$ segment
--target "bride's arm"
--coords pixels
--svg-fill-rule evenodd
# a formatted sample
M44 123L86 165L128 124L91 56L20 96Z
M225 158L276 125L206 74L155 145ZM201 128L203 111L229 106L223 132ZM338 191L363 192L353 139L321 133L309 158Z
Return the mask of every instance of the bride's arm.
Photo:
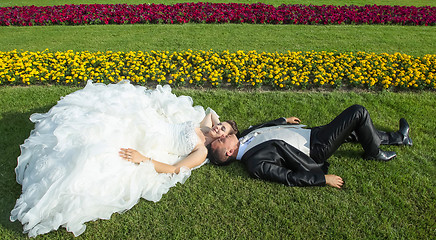
M119 153L120 157L121 157L125 160L132 161L130 162L138 163L151 160L157 173L179 173L181 167L193 168L200 165L206 158L207 154L207 150L204 146L202 147L197 147L185 158L174 165L171 165L160 162L144 156L137 151L133 149L127 148L129 149L121 148Z
M214 112L209 112L200 123L200 127L206 126L207 127L212 128L212 127L220 122L219 119L218 115Z
M206 147L203 145L199 146L197 146L188 156L175 164L174 166L179 168L180 170L180 167L187 167L191 169L198 166L204 162L207 156L208 151Z

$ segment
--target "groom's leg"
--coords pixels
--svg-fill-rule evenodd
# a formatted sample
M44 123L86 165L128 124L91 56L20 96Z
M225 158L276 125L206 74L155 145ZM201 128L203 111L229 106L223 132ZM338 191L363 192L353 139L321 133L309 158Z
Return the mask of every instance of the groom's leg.
M397 131L398 132L386 132L378 130L376 130L377 134L379 137L381 141L380 145L403 145L403 135ZM345 142L358 142L358 138L355 132L353 131L350 135L350 136L346 138Z
M319 162L328 159L350 135L354 131L357 139L361 144L364 149L366 155L371 156L376 156L379 151L379 146L381 142L378 132L375 128L368 112L363 106L357 105L353 105L345 110L332 121L328 124L320 127L313 128L311 135L311 145L310 154L313 159Z

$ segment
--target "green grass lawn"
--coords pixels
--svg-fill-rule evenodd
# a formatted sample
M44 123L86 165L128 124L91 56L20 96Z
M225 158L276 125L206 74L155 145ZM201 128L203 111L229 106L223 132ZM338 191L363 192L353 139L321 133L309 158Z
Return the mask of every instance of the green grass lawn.
M142 200L132 209L122 214L114 214L110 220L103 220L87 223L88 228L78 239L167 239L171 238L186 239L192 238L229 239L316 239L431 239L435 237L435 166L436 154L434 134L436 130L436 113L436 95L432 92L407 92L401 93L379 92L243 92L224 90L179 90L175 93L192 96L196 105L213 107L224 119L235 119L242 128L281 116L298 116L307 125L314 126L326 123L348 106L357 103L367 107L377 127L388 131L397 130L399 118L404 117L409 120L414 147L383 146L383 149L396 151L399 157L389 162L366 161L361 158L362 151L358 144L344 144L329 161L331 165L330 173L342 176L346 182L345 189L339 190L328 187L292 188L278 184L251 179L246 173L242 164L237 163L221 168L208 165L195 171L185 184L174 187L157 203ZM31 113L47 111L60 97L78 89L67 87L49 87L36 86L32 87L0 87L0 161L1 165L0 174L0 237L13 239L24 238L21 224L8 222L9 213L20 193L22 187L15 182L14 170L19 152L19 146L28 136L33 126L28 119ZM63 229L41 236L48 239L73 238L72 234Z
M389 162L366 161L361 158L362 150L357 144L344 144L330 160L330 173L343 177L347 183L344 190L327 187L293 188L278 184L251 179L240 162L221 168L207 165L195 171L185 184L174 187L157 203L142 200L130 210L122 214L114 214L110 220L101 220L87 223L88 228L78 239L311 239L436 239L436 180L435 176L436 146L436 96L434 91L425 92L307 91L286 92L278 91L250 91L175 89L174 93L192 96L196 105L213 108L225 119L235 119L243 130L250 125L283 116L298 116L306 125L315 126L326 123L348 106L358 103L367 107L377 128L387 131L398 130L398 118L405 117L410 122L414 147L383 146L384 150L396 151L399 157ZM47 48L53 51L77 50L100 51L139 51L162 50L177 51L189 49L214 50L250 50L274 52L301 51L331 51L400 52L418 56L435 53L436 27L347 25L329 26L215 25L188 24L184 25L141 25L18 27L0 27L0 51L20 50L29 51L41 51ZM10 212L21 192L21 187L15 180L16 160L20 153L19 146L28 136L34 125L27 119L33 113L47 111L63 96L78 89L73 87L51 86L33 86L29 87L0 87L0 211L0 239L25 239L20 222L9 222ZM276 5L287 3L348 5L353 4L431 5L436 6L436 1L335 1L288 1L261 1ZM138 4L146 1L92 0L50 1L0 0L0 7L19 5L52 5L88 3L122 3ZM35 239L74 239L73 235L63 228ZM145 2L166 3L185 2L169 0ZM237 1L211 1L255 3L260 1Z
M399 52L421 57L426 54L436 54L436 27L428 27L357 25L306 26L302 25L273 25L223 24L219 25L197 24L186 24L184 25L121 25L53 26L17 27L0 27L0 51L22 50L33 51L42 51L46 49L53 51L64 51L68 50L81 51L139 51L163 50L174 51L191 49L196 50L208 50L221 51L225 50L236 51L241 50L248 51L253 50L271 52L304 51L308 50L323 51L360 51L382 53L391 53Z

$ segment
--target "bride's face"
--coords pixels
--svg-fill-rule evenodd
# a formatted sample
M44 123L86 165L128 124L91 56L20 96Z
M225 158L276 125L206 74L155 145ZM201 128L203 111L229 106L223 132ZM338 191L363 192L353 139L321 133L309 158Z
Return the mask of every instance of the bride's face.
M220 122L212 127L210 131L210 134L213 139L222 138L220 137L225 137L231 133L232 132L232 128L230 124L226 122Z

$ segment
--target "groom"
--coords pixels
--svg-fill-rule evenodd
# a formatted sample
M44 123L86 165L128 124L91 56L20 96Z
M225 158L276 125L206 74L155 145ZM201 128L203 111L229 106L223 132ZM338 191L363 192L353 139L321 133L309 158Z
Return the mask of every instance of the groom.
M389 161L395 157L397 153L390 151L383 151L378 147L382 144L387 145L412 145L412 141L409 136L409 125L404 118L400 119L400 130L396 132L385 132L375 129L368 112L363 106L353 105L345 110L327 125L306 129L304 125L299 125L300 120L294 117L278 119L252 127L244 131L239 140L234 134L215 140L209 147L209 158L212 163L218 165L225 165L235 160L240 160L245 164L250 175L256 178L282 183L289 186L320 186L329 185L340 189L344 183L341 177L327 174L329 164L326 160L337 150L342 143L349 141L358 141L363 147L366 159Z

